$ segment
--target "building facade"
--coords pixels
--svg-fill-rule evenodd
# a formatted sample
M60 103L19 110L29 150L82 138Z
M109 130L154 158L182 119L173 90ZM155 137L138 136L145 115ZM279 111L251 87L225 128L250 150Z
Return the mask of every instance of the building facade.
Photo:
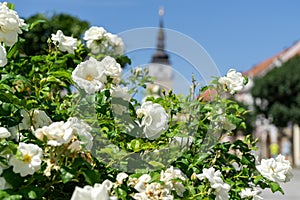
M300 130L298 124L292 125L287 125L287 127L283 129L279 129L272 124L272 118L267 119L262 116L257 116L255 124L256 129L254 135L260 138L259 147L259 154L260 158L265 158L272 157L272 155L280 153L283 154L294 163L294 166L300 167ZM256 78L264 76L268 72L273 69L277 67L281 67L283 63L287 62L290 59L300 54L300 41L285 49L277 54L263 61L243 74L249 78L249 83L243 91L236 95L236 99L250 106L250 109L253 109L253 104L264 104L263 100L259 99L254 99L251 95L250 89L255 86L252 81Z

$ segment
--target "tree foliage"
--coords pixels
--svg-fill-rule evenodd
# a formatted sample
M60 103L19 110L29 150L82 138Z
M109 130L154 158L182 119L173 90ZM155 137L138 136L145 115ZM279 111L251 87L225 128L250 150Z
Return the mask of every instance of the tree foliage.
M51 17L47 17L42 14L37 14L30 17L26 20L26 23L33 24L32 28L29 32L25 32L22 37L26 40L21 47L22 51L27 55L37 55L43 53L48 50L47 42L48 38L51 38L51 34L56 32L58 30L62 30L65 35L72 36L76 38L80 38L86 29L87 30L89 27L89 22L80 20L76 17L66 14L56 14Z
M300 56L297 56L284 63L280 68L275 68L262 77L255 79L254 82L255 87L253 87L252 92L253 97L260 100L256 106L258 113L262 113L267 117L273 118L273 123L278 126L282 127L286 126L288 122L292 122L297 123L300 121L300 75Z

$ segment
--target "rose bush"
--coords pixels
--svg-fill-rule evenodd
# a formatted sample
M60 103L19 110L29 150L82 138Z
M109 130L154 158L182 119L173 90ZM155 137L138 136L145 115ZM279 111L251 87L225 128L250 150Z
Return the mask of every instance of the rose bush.
M79 200L84 199L123 200L134 199L138 200L157 199L171 200L176 199L263 199L258 195L261 189L270 188L274 192L279 191L283 193L279 183L289 181L291 177L291 166L282 156L268 160L258 161L255 154L257 140L246 132L243 139L235 139L236 131L245 128L244 115L249 112L227 97L244 87L246 80L242 75L234 70L230 70L227 75L198 90L193 84L192 93L186 97L162 90L162 96L148 96L141 102L134 97L135 93L141 88L146 88L148 83L152 83L147 68L131 69L132 74L127 80L122 80L122 67L130 63L130 59L123 55L124 47L122 39L100 27L91 27L85 34L83 38L86 42L64 35L62 31L53 34L49 43L48 54L44 55L27 56L18 51L18 43L25 42L17 36L28 27L23 20L19 18L16 12L9 8L10 4L0 3L0 66L1 79L0 85L0 199L66 199ZM209 91L213 91L209 98Z

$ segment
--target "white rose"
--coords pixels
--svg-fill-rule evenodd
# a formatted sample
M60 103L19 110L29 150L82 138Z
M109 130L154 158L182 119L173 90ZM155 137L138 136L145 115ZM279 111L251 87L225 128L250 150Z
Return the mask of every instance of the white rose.
M227 73L227 75L223 77L222 77L217 81L220 83L225 86L227 90L229 90L230 93L233 94L237 91L239 91L243 89L245 80L243 76L240 72L236 72L236 70L234 69L230 69Z
M77 85L81 88L85 90L88 94L92 94L104 88L107 80L105 72L105 68L102 63L98 61L94 58L90 56L89 60L83 62L78 65L72 73L72 78Z
M107 33L105 29L102 27L99 27L93 26L85 32L83 39L86 40L87 48L91 50L92 53L96 55L102 53L102 54L111 55L122 55L124 52L124 44L121 38L116 35L109 33Z
M272 181L279 182L287 182L291 179L292 175L291 169L292 171L292 169L289 161L285 160L283 156L282 155L278 155L274 160L274 158L266 159L262 159L261 164L256 167L261 174L266 178Z
M11 134L6 128L2 127L0 127L0 138L7 138L11 136Z
M196 175L197 178L201 180L206 179L204 178L208 179L212 188L215 189L216 199L217 200L228 200L229 198L228 192L230 189L230 185L229 185L223 181L221 177L221 173L219 170L215 171L216 170L212 167L208 169L206 168L203 169L203 173L201 174Z
M290 164L289 160L287 160L284 158L286 157L280 154L275 158L275 159L277 163L281 163L284 167L285 171L285 175L286 177L284 181L285 182L286 182L290 181L293 176L292 171L291 162Z
M81 146L90 151L91 151L93 143L93 137L90 132L92 131L92 129L88 124L81 120L75 117L71 118L70 117L66 123L65 123L64 127L69 127L67 128L73 129L73 136L79 139L70 144L69 149L74 150L72 151L77 151L81 149Z
M186 178L180 169L174 169L172 165L171 167L165 170L166 171L161 171L161 173L160 180L164 182L168 182L172 180L173 179L177 179L186 180Z
M183 197L183 193L185 192L185 188L183 184L182 183L178 181L174 181L174 179L180 179L184 181L186 178L183 173L182 173L180 169L174 169L172 165L170 168L169 168L165 171L161 171L161 174L160 181L164 182L166 186L169 190L175 190L178 195L182 197Z
M113 49L112 48L113 52L111 52L115 55L122 55L124 52L124 44L122 39L116 35L115 34L107 33L106 36L110 45L111 45Z
M123 180L127 178L128 176L129 175L123 172L122 172L118 174L116 178L117 183L119 184L123 184Z
M106 56L102 61L101 59L101 64L103 64L105 68L105 73L108 77L109 76L114 79L119 80L121 78L122 74L122 69L119 63L117 63L115 59L109 56Z
M21 110L20 113L20 114L23 118L21 122L20 124L19 122L19 126L18 124L20 130L26 130L30 129L31 125L31 120L30 113L25 110Z
M252 197L253 199L254 200L262 200L263 198L257 194L261 193L260 192L260 191L256 189L252 190L251 188L247 188L245 189L241 189L243 190L239 193L242 199L243 198L247 198Z
M6 58L7 54L6 50L1 44L0 47L0 67L4 67L7 63L7 56Z
M91 50L92 54L96 55L101 53L101 46L98 41L94 40L88 40L86 44L87 44L87 48Z
M109 191L111 190L114 184L109 180L104 180L106 181L103 181L102 185Z
M151 180L151 176L147 174L144 174L138 178L137 182L134 187L138 192L144 192L146 189L146 183L150 182Z
M16 11L9 9L6 2L2 3L0 3L0 41L4 42L6 45L11 46L15 44L17 42L18 38L18 34L21 34L22 32L21 27L26 26L23 19L20 19Z
M22 143L23 142L19 143L18 150L21 152L22 160L17 159L15 156L12 156L8 163L12 166L13 166L13 171L16 173L20 173L22 177L33 174L40 169L42 161L42 149L38 146L34 144L30 144Z
M218 179L220 178L219 175L220 174L219 171L215 172L215 170L212 166L211 168L204 168L202 173L197 175L196 175L199 180L202 180L206 178L208 179L210 183L214 183L216 181L213 179L217 178Z
M111 90L111 94L113 98L120 98L126 101L130 101L131 97L131 95L130 95L127 87L122 87L118 85L119 86L112 87Z
M43 140L45 136L47 140L47 144L53 146L59 146L63 144L69 143L71 139L73 136L73 129L61 121L62 122L55 122L48 126L43 126L45 127L40 128L33 132L36 137L40 140Z
M35 109L34 111L33 109L32 120L31 119L32 123L32 124L35 129L40 128L44 126L50 125L52 122L52 121L48 115L43 111L41 110Z
M94 186L94 187L88 185L83 188L76 186L71 198L71 200L100 200L98 199L105 200L110 200L110 198L107 189L104 184L100 184L96 183Z
M57 45L60 51L64 52L66 51L71 54L74 54L74 50L78 49L77 48L77 39L76 39L72 37L65 36L61 30L58 30L56 34L51 34L52 37L51 38L54 44Z
M149 102L144 102L141 107L141 108L137 110L137 115L139 116L143 116L142 119L140 126L144 128L143 129L145 136L149 139L154 139L159 138L163 131L164 131L168 129L168 121L169 117L165 110L164 109L160 104Z
M104 49L106 48L107 44L106 40L106 36L105 36L107 32L106 31L103 27L101 27L91 26L85 33L83 39L86 40L87 48L90 49L93 54L96 55L100 53L104 53Z
M152 183L147 185L146 190L145 192L142 192L140 197L138 196L137 196L138 198L133 197L136 199L139 199L144 198L142 194L144 194L148 197L145 199L159 199L168 200L172 200L174 199L173 195L170 195L170 191L166 188L162 187L163 186L159 183L155 182Z
M84 34L84 35L83 39L88 41L89 40L99 40L103 38L107 32L106 31L103 27L99 27L93 26L89 28Z
M217 200L227 200L229 199L229 195L228 193L230 189L230 185L226 183L214 183L216 184L211 184L211 187L215 189L216 199Z
M147 196L144 192L140 193L136 193L133 195L133 199L138 200L149 200Z
M51 124L53 122L45 112L41 110L36 109L28 112L22 109L20 113L23 118L21 123L18 125L20 130L26 130L31 128L31 125L33 129L42 128L43 126L47 126Z

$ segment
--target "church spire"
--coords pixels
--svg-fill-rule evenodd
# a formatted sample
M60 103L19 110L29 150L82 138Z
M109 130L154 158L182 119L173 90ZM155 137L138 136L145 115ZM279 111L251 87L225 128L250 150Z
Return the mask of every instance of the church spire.
M163 26L163 22L164 8L162 7L160 7L158 12L160 20L159 23L159 29L157 37L157 48L155 53L153 54L151 63L157 63L161 64L170 65L169 58L168 54L166 54L165 49L165 38Z

